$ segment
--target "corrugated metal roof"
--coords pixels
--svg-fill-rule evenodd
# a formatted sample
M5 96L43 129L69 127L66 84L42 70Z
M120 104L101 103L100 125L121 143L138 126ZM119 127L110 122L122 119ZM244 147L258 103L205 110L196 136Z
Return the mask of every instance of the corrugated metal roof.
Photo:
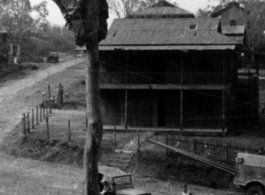
M234 50L236 46L234 45L183 45L179 46L173 45L167 46L169 45L149 46L135 46L131 45L127 46L101 46L100 44L99 49L100 51L104 51L123 50Z
M163 17L178 18L182 17L189 18L195 18L194 14L187 11L181 8L177 7L152 7L141 11L139 11L129 14L128 18L142 18L146 17L148 18L152 18L157 17L155 18Z
M195 24L197 26L196 30L212 30L217 31L218 28L220 24L220 20L215 18L178 18L180 19L172 18L160 18L156 19L115 19L112 24L109 30L109 31L130 30L144 31L151 30L166 30L170 31L183 30L190 30L190 26L191 24Z
M227 35L230 34L244 34L246 29L245 25L242 25L238 26L222 26L222 33Z
M99 44L102 45L193 45L222 45L227 44L229 45L238 44L238 43L217 32L219 20L215 19L199 19L195 18L193 19L125 19L115 20L112 25L109 31L108 35L106 39ZM189 28L191 24L197 24L196 30L190 30Z
M135 31L122 30L118 31L111 31L108 35L106 40L102 41L101 45L174 45L197 44L211 44L209 45L218 44L236 44L235 42L225 36L218 33L214 31L177 31L163 30L155 31L157 30L143 31Z
M227 35L229 38L243 45L244 45L244 39L245 41L244 37L245 38L243 35L231 36Z

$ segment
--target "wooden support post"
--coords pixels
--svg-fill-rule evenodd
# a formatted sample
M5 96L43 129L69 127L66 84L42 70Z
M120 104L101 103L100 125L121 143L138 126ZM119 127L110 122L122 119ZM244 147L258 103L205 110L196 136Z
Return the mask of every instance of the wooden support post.
M222 78L223 82L224 87L226 84L226 75L225 77L226 73L226 55L224 54L226 54L224 50L222 53L223 57L222 60L223 58L222 63L223 61L222 66L222 74L223 80Z
M71 122L72 121L68 120L68 140L69 144L71 140Z
M254 63L256 69L256 73L258 76L259 72L259 56L254 54L253 53Z
M30 133L30 114L31 113L27 112L27 126L28 124L27 132Z
M116 135L117 137L116 132L116 125L114 125L114 148L116 151L117 147L117 138Z
M185 53L181 52L181 57L180 55L181 63L180 70L181 74L180 77L181 75L180 81L181 85L184 84L183 75L184 59L184 54Z
M125 96L125 102L124 113L125 111L124 116L124 123L125 129L127 129L128 117L128 91L127 87L128 83L128 60L127 51L125 54L125 67L126 65L125 70L126 83Z
M87 107L88 127L86 133L86 142L84 148L84 172L85 176L84 181L84 195L95 195L99 193L98 184L98 168L99 150L102 136L103 132L102 123L102 118L100 110L99 77L99 67L98 42L98 38L97 34L99 27L99 0L87 0L87 5L86 26L87 34L90 35L92 31L92 34L94 35L88 36L86 47L87 45L87 57L86 80L86 99Z
M57 107L60 108L61 96L60 97L61 91L60 93L62 84L60 83L57 96Z
M181 90L180 93L180 130L183 131L183 90ZM185 53L181 52L181 65L180 70L181 68L180 72L181 70L181 85L185 84L184 83L183 75L184 59L184 54Z
M124 128L127 129L127 125L128 111L128 91L129 90L125 89L125 107L124 111L125 109L124 118Z
M137 152L140 152L140 138L139 129L137 129L137 139L138 137L137 142Z
M183 131L183 90L181 90L180 93L180 130Z
M60 105L62 105L64 101L63 95L64 93L64 89L62 84L60 94L61 97L60 100L61 100Z
M169 141L168 134L168 133L165 134L166 144L167 145L169 145ZM169 153L168 155L169 151L167 147L166 150L166 156L169 156Z
M225 116L226 118L225 113L225 90L223 90L222 93L222 131L224 134L225 130L226 123L226 119Z
M43 115L42 117L43 110L42 112L43 107L40 106L40 110L39 108L40 114L40 122L42 122L42 119Z
M34 118L35 114L34 113L34 109L32 109L32 129L35 129L34 121L35 123Z
M39 123L39 115L38 117L39 112L39 108L40 107L36 106L36 125L40 124Z
M86 122L86 130L88 127L88 118L86 113L85 124Z
M225 156L226 162L229 162L229 145L226 143L224 144L225 148Z
M195 138L193 142L194 143L194 147L193 150L194 154L195 154L199 153L197 151L197 140Z
M22 117L23 123L23 131L24 137L27 137L27 133L26 124L26 115L27 114L23 113L23 119Z
M43 117L45 120L46 116L46 110L47 109L43 108Z
M50 140L50 136L49 127L49 118L47 115L46 120L46 130L48 142Z
M248 84L251 84L251 78L250 80L251 76L250 71L248 71Z
M50 83L48 86L48 100L51 100L51 92Z

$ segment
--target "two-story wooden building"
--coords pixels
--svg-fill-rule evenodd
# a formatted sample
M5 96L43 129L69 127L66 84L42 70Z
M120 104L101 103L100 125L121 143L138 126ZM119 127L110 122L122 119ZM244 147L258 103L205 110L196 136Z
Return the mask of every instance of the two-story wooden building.
M241 4L237 2L229 2L225 7L219 6L215 9L211 15L211 17L215 18L219 18L221 21L222 33L227 36L231 38L244 45L246 45L246 33L247 17L249 13L244 7L243 4Z
M235 100L232 86L237 82L237 57L236 48L240 44L221 34L221 25L219 19L209 18L155 18L140 18L116 19L111 26L107 38L100 45L100 59L101 63L100 78L101 107L104 123L108 127L116 125L122 128L142 128L165 129L185 131L194 131L225 132L229 116L233 111Z

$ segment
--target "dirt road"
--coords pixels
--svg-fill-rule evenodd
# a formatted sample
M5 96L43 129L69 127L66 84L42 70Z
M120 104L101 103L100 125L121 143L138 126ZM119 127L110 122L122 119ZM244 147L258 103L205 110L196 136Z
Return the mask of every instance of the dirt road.
M17 194L21 195L38 194L81 194L76 192L81 190L79 183L81 182L80 171L70 166L65 166L36 161L28 159L18 158L1 153L0 154L0 195L13 195ZM52 75L60 72L74 65L84 61L84 59L80 59L78 60L72 60L58 64L43 70L38 71L31 75L23 79L14 81L14 80L7 81L4 87L0 88L0 143L2 143L5 138L12 129L20 123L21 119L22 113L27 111L29 107L25 100L32 94L33 94L37 91L33 87L34 85L38 85L38 82L42 81Z

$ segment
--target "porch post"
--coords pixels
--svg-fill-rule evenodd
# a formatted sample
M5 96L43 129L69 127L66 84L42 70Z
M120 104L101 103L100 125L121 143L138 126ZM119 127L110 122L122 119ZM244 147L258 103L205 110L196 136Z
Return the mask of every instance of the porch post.
M126 87L125 92L125 106L124 121L124 125L125 127L123 128L127 129L127 124L128 110L128 91Z
M183 90L181 90L180 93L180 130L183 131ZM183 85L183 73L184 59L184 55L183 57L184 53L182 51L181 54L181 85Z
M223 84L225 87L226 83L225 73L226 71L226 57L225 52L226 51L222 52L223 57L222 64L222 74Z
M222 92L222 131L224 134L225 130L226 123L225 108L225 96L226 92L225 94L225 88Z
M126 84L125 95L125 102L124 117L124 125L125 127L123 128L127 129L127 125L128 111L128 91L127 87L128 83L128 62L127 51L125 54L125 66L126 64L125 73Z
M256 71L258 77L259 75L259 56L257 55L255 56L254 56L256 67ZM253 53L253 55L254 55L254 54Z
M180 97L180 130L183 131L183 90L181 90Z

